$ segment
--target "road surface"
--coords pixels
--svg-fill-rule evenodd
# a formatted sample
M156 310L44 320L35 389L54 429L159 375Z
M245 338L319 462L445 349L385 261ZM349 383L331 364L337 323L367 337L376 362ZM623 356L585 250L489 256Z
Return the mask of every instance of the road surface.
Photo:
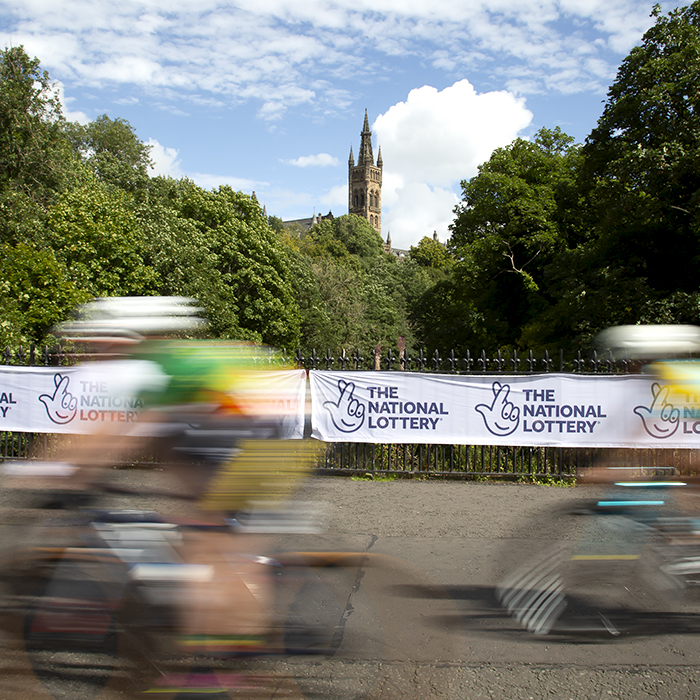
M340 641L336 658L313 657L271 659L239 669L262 678L255 689L231 689L219 697L367 700L375 698L418 700L441 698L453 700L528 698L584 699L593 698L700 698L700 635L692 607L684 608L683 625L667 626L662 619L641 634L576 636L554 635L534 636L523 629L497 605L494 588L528 558L560 542L571 542L584 537L580 520L560 514L565 507L596 492L585 489L516 484L401 480L392 482L376 482L327 477L310 479L296 496L301 501L323 503L325 528L322 534L277 537L270 547L276 549L357 551L369 554L352 567L327 572L330 590L337 591ZM18 649L0 659L0 697L10 700L91 698L105 700L139 697L117 670L105 687L97 686L92 695L69 680L38 682ZM112 506L156 509L166 513L180 513L183 505L166 498L113 496ZM113 473L116 480L144 490L164 476L156 472L124 471ZM17 493L0 492L0 506L13 507L17 502ZM157 696L171 698L206 697L190 693ZM224 677L231 667L212 668Z

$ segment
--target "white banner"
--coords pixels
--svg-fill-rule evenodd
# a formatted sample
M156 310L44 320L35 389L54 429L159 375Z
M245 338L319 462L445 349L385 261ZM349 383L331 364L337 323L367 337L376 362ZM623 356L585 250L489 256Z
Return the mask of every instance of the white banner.
M93 363L75 367L52 368L0 366L0 431L82 434L106 428L128 430L130 425L136 422L145 405L138 395L144 387L154 389L152 375L144 365L149 364L137 361ZM305 408L306 374L304 370L251 373L251 380L244 383L237 398L246 398L265 414L278 416L285 427L285 436L292 438L303 438Z
M393 372L345 372L311 371L312 436L323 441L349 442L586 447L644 447L685 448L700 447L700 408L695 397L675 392L646 376L594 376L553 374L520 376L479 376L420 374Z

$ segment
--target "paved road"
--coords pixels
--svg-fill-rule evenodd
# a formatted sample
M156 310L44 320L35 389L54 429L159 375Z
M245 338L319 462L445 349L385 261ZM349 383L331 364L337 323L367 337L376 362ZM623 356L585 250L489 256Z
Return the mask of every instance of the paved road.
M391 608L388 618L401 621L391 627L395 643L392 666L383 670L378 697L453 698L700 698L700 673L696 665L700 648L700 634L672 634L655 625L653 635L561 639L534 636L523 631L495 605L494 585L530 556L562 541L573 541L591 536L581 529L580 518L558 515L564 506L596 494L586 489L504 484L417 482L368 483L327 480L312 484L321 498L331 504L329 530L350 544L400 559L407 570L406 583L397 583L385 575L384 599Z
M558 514L564 506L591 494L583 489L480 483L403 481L375 483L321 477L309 481L297 498L325 504L326 532L322 535L277 538L275 548L362 551L373 556L356 567L327 573L330 588L337 589L343 636L336 659L317 658L270 660L253 668L268 679L256 690L231 691L230 698L412 699L440 698L466 700L481 698L700 698L700 673L696 665L700 644L693 616L684 618L685 629L672 633L660 619L643 635L575 637L534 636L524 631L495 604L494 586L529 557L559 542L573 542L587 538L576 519ZM16 700L39 697L15 672L18 656L3 657L1 697ZM155 475L138 472L119 472L115 478L137 485L150 483ZM147 503L130 501L129 505L175 511L182 507L167 500L148 499ZM103 689L94 696L104 700L130 697L127 691ZM54 696L74 700L65 685ZM0 505L12 504L14 496L0 493ZM125 506L124 500L115 499L114 505Z

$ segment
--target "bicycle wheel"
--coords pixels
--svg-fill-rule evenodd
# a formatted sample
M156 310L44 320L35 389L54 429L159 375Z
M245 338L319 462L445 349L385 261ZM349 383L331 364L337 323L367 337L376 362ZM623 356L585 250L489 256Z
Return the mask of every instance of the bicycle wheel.
M47 552L28 552L24 560L16 558L2 569L1 579L4 641L4 649L3 698L49 698L53 700L120 700L135 694L137 673L131 659L124 652L124 641L120 624L121 593L124 586L112 578L104 564L85 553L64 554Z
M534 634L572 636L584 634L612 638L622 635L658 633L669 628L672 620L677 621L682 599L682 582L671 574L667 566L669 555L662 534L654 525L654 517L640 517L641 511L635 511L634 518L626 511L611 511L604 514L594 508L578 507L567 512L542 514L542 518L554 521L568 534L557 543L547 547L521 564L502 580L495 591L499 602L523 628Z

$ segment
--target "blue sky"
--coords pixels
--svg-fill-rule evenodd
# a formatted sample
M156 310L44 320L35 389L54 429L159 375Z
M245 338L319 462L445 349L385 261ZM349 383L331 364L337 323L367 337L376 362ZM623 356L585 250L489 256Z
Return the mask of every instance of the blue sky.
M384 161L383 238L390 232L393 246L407 248L435 231L444 242L460 192L460 180L472 177L494 148L534 134L540 127L560 127L581 143L595 124L619 64L651 24L652 3L633 0L291 0L1 0L0 43L24 46L56 80L69 118L84 122L103 114L128 120L142 140L151 144L156 173L190 178L207 189L226 183L247 193L254 191L269 213L288 220L332 211L335 216L347 213L347 160L351 145L357 155L365 108ZM666 12L677 2L660 2Z

